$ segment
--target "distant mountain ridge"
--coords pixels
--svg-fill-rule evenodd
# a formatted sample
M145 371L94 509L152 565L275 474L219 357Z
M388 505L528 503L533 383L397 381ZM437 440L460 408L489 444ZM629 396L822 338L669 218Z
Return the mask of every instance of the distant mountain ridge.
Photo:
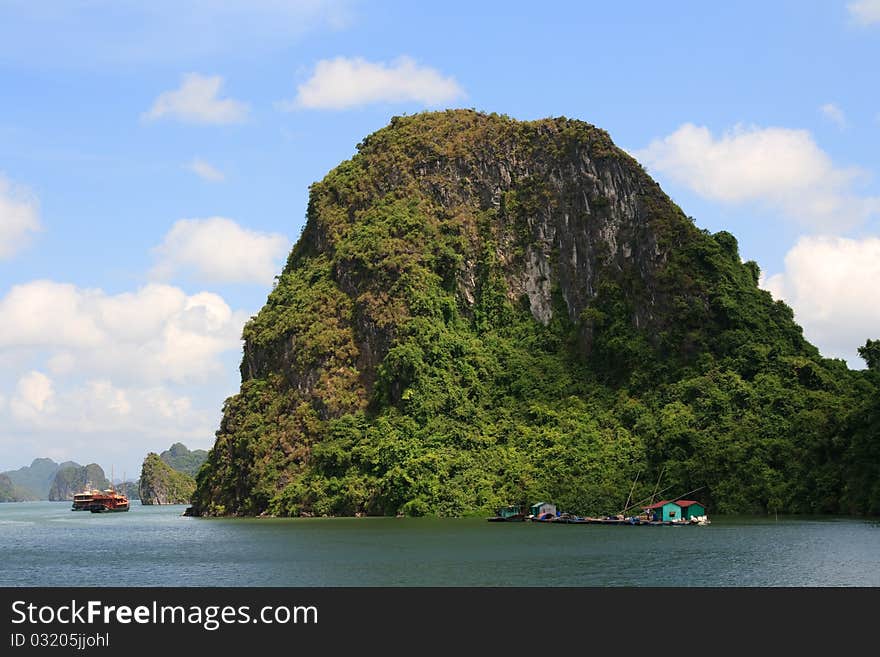
M74 461L56 462L50 458L35 458L29 466L0 473L0 502L11 502L41 500L59 501L72 499L73 495L87 485L104 490L112 485L102 467L94 463L84 466ZM180 473L192 480L208 457L208 451L200 449L191 450L179 441L155 456L174 473ZM140 480L120 482L115 488L132 499L138 499L140 492ZM182 486L175 486L175 490L184 490L188 502L190 485L182 479ZM160 497L164 500L164 492Z
M83 466L74 463L62 465L57 472L48 493L48 500L56 501L72 500L74 495L88 486L102 490L110 487L110 483L101 467L94 463Z
M49 493L56 475L60 469L68 466L81 467L78 463L71 461L57 463L49 458L35 458L29 466L24 466L19 469L0 473L0 475L5 475L19 492L19 497L32 500L49 499ZM18 500L6 500L10 501L20 501Z
M6 502L29 501L35 499L29 492L22 489L15 485L6 473L0 473L0 502Z

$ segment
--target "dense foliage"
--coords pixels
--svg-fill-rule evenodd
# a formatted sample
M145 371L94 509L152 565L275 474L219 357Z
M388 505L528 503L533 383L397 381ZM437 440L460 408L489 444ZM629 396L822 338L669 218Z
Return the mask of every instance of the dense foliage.
M186 446L181 443L175 443L168 449L159 454L160 458L173 469L195 477L208 455L208 451L199 449L190 451Z
M150 452L144 460L139 481L139 496L143 505L162 504L182 504L189 503L195 489L195 480L185 472L179 472L173 469L154 452Z
M549 499L565 510L592 514L621 512L636 480L632 499L690 494L714 512L880 512L880 413L877 372L850 371L842 361L825 359L803 338L790 309L758 287L758 265L741 262L733 235L699 230L604 132L581 122L558 119L524 123L497 116L458 111L399 118L360 145L359 154L312 187L307 224L264 308L246 325L242 391L227 400L217 442L199 476L194 510L209 514L484 514L503 504ZM582 190L584 223L600 219L618 228L624 220L615 199L632 187L638 210L629 238L635 259L610 242L596 242L591 295L575 317L570 311L588 281L564 281L556 250L549 277L535 280L552 288L552 318L539 322L528 296L515 292L539 243L551 221L568 226L568 212L582 200L563 180L586 159L597 164L603 192ZM869 365L877 350L866 344Z

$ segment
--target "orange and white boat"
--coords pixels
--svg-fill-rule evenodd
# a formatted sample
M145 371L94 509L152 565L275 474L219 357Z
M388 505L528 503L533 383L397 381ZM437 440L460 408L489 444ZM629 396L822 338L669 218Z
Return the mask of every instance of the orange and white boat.
M102 494L100 490L92 488L90 481L84 488L84 490L74 495L71 511L89 511L95 495L99 495Z
M102 491L98 491L93 495L88 509L93 513L125 512L130 510L130 505L128 497L117 492L113 488Z

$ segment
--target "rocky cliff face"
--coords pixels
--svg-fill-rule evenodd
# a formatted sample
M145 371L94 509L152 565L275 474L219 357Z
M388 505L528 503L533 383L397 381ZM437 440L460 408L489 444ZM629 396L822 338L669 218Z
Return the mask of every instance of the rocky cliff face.
M18 488L6 474L0 473L0 502L10 502L25 501L33 498L28 496L25 492Z
M372 371L382 361L394 337L395 327L408 311L402 299L391 298L380 286L388 275L396 278L419 252L437 247L420 241L436 231L457 233L450 252L437 254L438 272L454 284L461 309L472 312L485 263L485 248L491 247L512 304L525 303L536 320L546 325L559 310L575 322L595 298L601 277L622 282L642 293L634 297L633 322L646 327L657 319L653 310L666 296L656 281L656 270L668 260L670 248L697 231L632 159L614 146L606 133L587 124L563 119L525 124L464 112L395 120L390 128L369 137L361 146L359 156L313 188L309 221L285 271L289 273L313 253L331 254L359 233L355 216L369 213L359 205L377 200L389 206L404 196L419 207L401 208L416 222L423 211L434 225L413 242L390 233L372 254L335 252L332 281L353 302L351 318L337 317L351 333L363 382L369 387ZM293 334L266 344L256 336L246 341L242 370L243 380L260 378L280 368L293 375L298 348ZM316 368L310 368L291 378L291 385L309 388L319 375ZM362 188L349 189L344 183L352 176L363 177L370 199L361 201ZM390 143L403 131L410 140L398 154ZM553 291L559 292L563 305L554 309ZM585 326L585 339L589 342L589 326Z
M646 404L653 390L723 363L739 376L754 376L769 356L818 359L818 352L804 341L788 309L757 288L757 265L740 262L735 238L725 232L712 235L697 228L632 158L615 146L604 130L565 118L526 122L468 111L450 111L399 118L358 145L358 154L311 187L307 224L263 310L245 326L241 394L227 400L217 441L199 481L192 513L441 513L481 510L513 497L555 490L536 462L549 443L532 435L567 415L613 418L587 428L573 450L583 450L583 462L562 468L573 489L584 482L578 467L603 471L602 496L626 487L637 467L656 468L669 454L650 454L648 438L623 411L613 410L615 396L633 394L633 405ZM605 430L625 437L610 447L590 442ZM660 413L660 399L651 399L647 414ZM609 475L613 461L626 462Z
M111 485L102 468L95 463L84 466L80 466L76 464L62 464L55 476L48 494L48 500L55 501L72 500L74 495L83 490L88 484L91 488L106 489Z
M195 488L195 480L186 473L176 471L167 464L156 453L149 453L144 461L139 484L139 497L143 505L182 504L189 503Z
M56 474L63 467L72 466L81 467L77 463L70 461L59 464L48 458L38 458L33 460L30 466L25 466L14 471L3 472L27 499L48 499L48 495Z

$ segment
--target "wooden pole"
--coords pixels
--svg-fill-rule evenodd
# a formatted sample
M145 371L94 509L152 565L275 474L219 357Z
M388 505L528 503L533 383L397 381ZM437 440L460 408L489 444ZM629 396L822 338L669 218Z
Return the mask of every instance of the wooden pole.
M640 471L639 471L633 481L630 492L626 501L625 505L625 509L626 509L629 508L629 503L631 498L634 491L634 488L638 479L640 475Z
M661 469L657 482L656 482L654 491L651 497L650 504L654 504L654 499L657 493L657 490L659 487L660 482L665 471L666 466L664 465Z

